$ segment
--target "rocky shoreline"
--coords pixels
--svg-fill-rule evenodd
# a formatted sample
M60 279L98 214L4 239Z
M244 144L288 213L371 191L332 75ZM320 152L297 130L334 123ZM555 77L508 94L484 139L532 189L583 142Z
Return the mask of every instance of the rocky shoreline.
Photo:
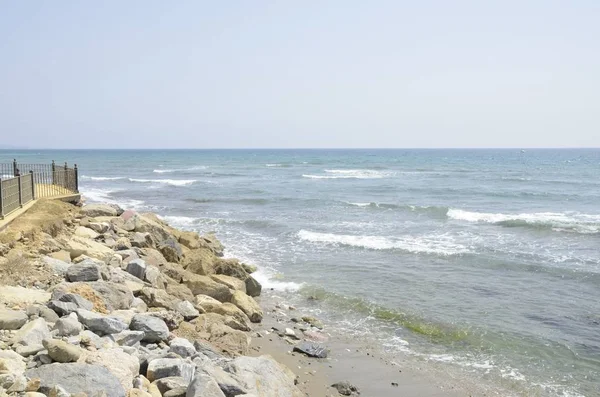
M257 301L263 287L251 275L256 269L237 260L223 257L223 247L216 237L172 228L155 215L125 211L116 205L92 204L81 207L55 201L41 201L0 234L0 396L146 396L159 397L299 396L312 395L308 386L303 388L294 372L268 355L260 355L260 347L251 347L251 338L265 338L273 331L303 356L324 357L328 352L320 342L326 339L318 320L298 314L295 319L297 327L256 331L265 314ZM358 395L358 391L350 385L340 383L331 395Z

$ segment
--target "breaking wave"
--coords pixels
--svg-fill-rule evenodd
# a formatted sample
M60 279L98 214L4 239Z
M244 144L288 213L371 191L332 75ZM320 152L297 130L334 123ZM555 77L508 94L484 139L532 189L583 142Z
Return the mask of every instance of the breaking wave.
M117 180L121 180L126 178L124 177L97 177L82 175L81 178L82 179L86 180L99 181Z
M186 186L191 185L196 182L198 181L194 180L184 180L162 179L141 179L129 178L127 179L131 182L146 183L165 184L175 186Z
M187 168L171 169L154 169L153 172L156 173L165 173L184 172L188 172L193 171L204 170L208 168L208 166L194 166L192 167Z
M327 169L325 171L326 175L303 174L302 177L306 178L315 179L377 179L386 178L394 175L394 173L389 171L385 171L365 169Z
M444 235L406 236L398 237L341 235L337 234L313 232L306 230L300 230L297 235L301 240L329 245L342 245L377 250L399 250L412 253L434 254L444 256L464 254L471 252L469 248L461 244L454 242L450 236Z
M600 215L583 214L576 212L555 213L551 212L530 213L512 214L471 212L457 209L449 209L447 213L448 218L472 222L490 223L507 227L528 227L588 234L600 232Z

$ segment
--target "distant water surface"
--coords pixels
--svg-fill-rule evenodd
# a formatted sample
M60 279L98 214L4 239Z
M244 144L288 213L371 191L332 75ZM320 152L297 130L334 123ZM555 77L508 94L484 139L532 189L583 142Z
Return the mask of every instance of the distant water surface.
M435 362L465 376L499 385L519 396L600 396L600 150L200 150L196 151L0 151L1 163L16 158L23 162L69 161L79 164L81 190L90 201L112 201L142 211L155 211L175 226L202 231L215 231L228 247L227 253L258 265L260 280L302 307L309 294L321 299L303 309L316 313L347 334L373 339L392 356L406 354L421 362Z

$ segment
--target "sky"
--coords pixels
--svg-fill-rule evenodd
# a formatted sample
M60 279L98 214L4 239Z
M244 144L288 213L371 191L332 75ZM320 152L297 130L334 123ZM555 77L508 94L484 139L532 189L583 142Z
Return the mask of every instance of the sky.
M600 0L380 1L157 1L153 0L105 1L0 1L0 146L22 146L40 148L253 148L600 147Z

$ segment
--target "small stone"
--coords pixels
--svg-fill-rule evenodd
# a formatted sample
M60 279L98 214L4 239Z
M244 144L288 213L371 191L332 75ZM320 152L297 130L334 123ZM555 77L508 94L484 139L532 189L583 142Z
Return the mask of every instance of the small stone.
M328 354L328 350L323 346L315 343L307 342L303 342L293 347L293 351L299 352L311 357L320 358L326 358Z
M337 390L339 394L346 396L356 396L360 395L360 390L359 392L358 388L346 381L342 381L344 382L339 382L332 385L330 386Z

